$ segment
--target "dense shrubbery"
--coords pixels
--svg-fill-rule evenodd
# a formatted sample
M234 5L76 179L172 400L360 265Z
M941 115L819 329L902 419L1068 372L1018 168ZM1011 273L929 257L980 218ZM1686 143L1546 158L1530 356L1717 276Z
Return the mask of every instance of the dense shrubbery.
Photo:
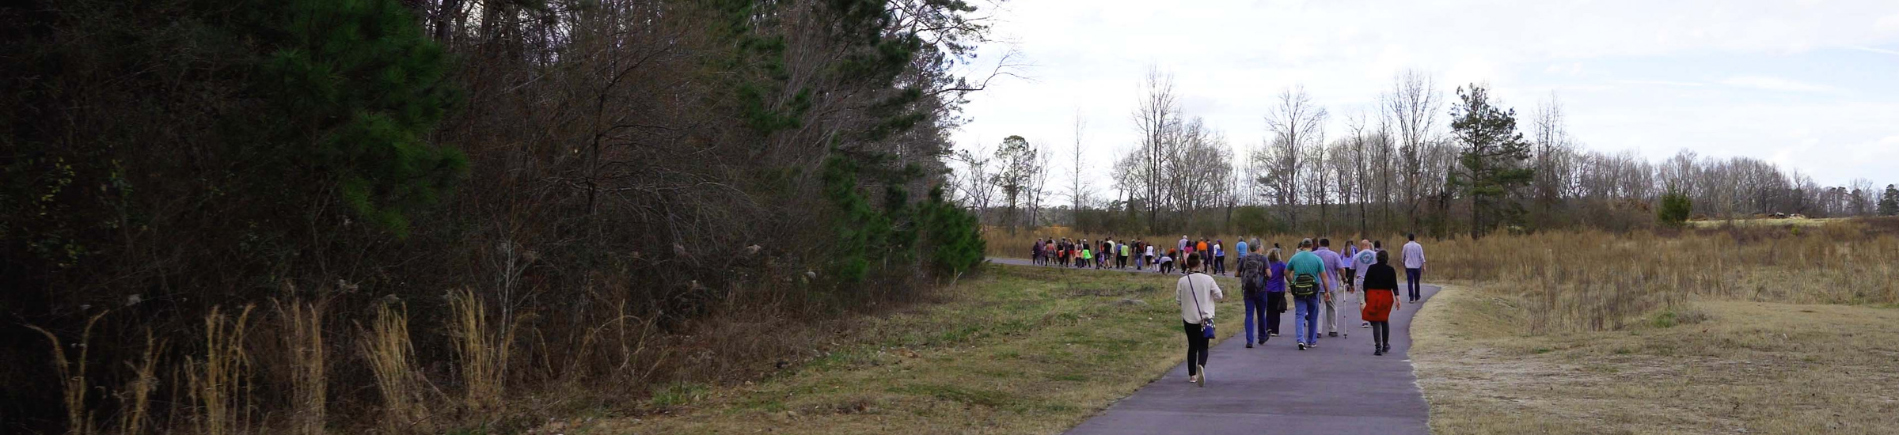
M949 280L981 263L974 218L941 196L946 136L968 84L947 71L984 37L962 1L460 1L332 0L326 1L72 0L0 7L0 198L0 368L0 432L60 431L64 409L85 408L103 425L147 406L113 399L155 384L148 415L144 427L201 427L210 389L191 382L222 349L204 328L214 309L221 329L250 332L235 342L248 360L231 368L240 397L225 397L245 428L355 427L388 411L393 419L427 419L418 432L489 417L502 386L593 385L605 397L638 398L650 381L717 376L746 360L696 354L694 363L657 350L662 335L732 311L797 316L852 308L902 294L867 291ZM73 406L57 399L73 386L48 363L49 339L24 325L42 326L59 344L85 344L87 370ZM416 415L446 406L412 381L459 398L456 417ZM132 370L150 352L157 376Z

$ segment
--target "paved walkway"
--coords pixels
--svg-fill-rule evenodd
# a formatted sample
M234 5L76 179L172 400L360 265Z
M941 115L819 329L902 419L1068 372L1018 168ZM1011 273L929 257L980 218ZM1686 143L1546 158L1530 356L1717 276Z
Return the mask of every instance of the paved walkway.
M1212 347L1208 366L1208 381L1204 389L1188 383L1184 364L1068 432L1072 434L1314 434L1337 435L1362 434L1428 434L1428 409L1408 358L1409 323L1419 304L1406 304L1391 317L1393 353L1373 357L1370 330L1358 327L1358 312L1351 312L1339 331L1350 337L1320 338L1318 348L1297 351L1292 335L1294 329L1291 309L1282 316L1281 335L1254 349L1246 349L1240 304L1223 305L1218 313L1220 328L1236 328L1237 335ZM997 264L1031 265L1026 259L990 259ZM1230 302L1239 297L1240 289L1225 289ZM1439 288L1426 285L1423 290L1426 301Z

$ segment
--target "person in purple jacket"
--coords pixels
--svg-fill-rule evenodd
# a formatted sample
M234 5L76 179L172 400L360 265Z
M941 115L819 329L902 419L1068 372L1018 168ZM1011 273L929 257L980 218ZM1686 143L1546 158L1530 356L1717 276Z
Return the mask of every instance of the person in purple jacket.
M1280 335L1281 315L1287 311L1288 306L1286 294L1287 270L1287 264L1281 256L1279 249L1275 248L1267 254L1268 274L1265 288L1267 336L1275 337ZM1266 336L1259 339L1262 344L1268 340Z

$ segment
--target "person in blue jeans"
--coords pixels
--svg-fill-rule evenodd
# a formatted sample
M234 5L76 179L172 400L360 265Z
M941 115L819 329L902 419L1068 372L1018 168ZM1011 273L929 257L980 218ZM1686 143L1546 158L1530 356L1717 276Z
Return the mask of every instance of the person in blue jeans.
M1242 252L1234 274L1242 281L1245 310L1243 317L1246 336L1245 348L1253 348L1256 343L1263 345L1268 337L1268 302L1266 288L1269 272L1268 259L1255 250L1251 252Z
M1325 262L1316 254L1312 253L1313 243L1312 239L1304 239L1299 246L1299 251L1288 262L1288 268L1292 277L1288 292L1294 297L1296 321L1295 333L1300 351L1315 346L1317 341L1317 325L1321 298L1331 291L1331 283L1324 278L1325 270Z
M1402 260L1406 275L1409 302L1416 303L1421 299L1421 276L1426 266L1426 261L1423 248L1416 240L1415 233L1411 233L1407 235L1408 242L1402 247Z

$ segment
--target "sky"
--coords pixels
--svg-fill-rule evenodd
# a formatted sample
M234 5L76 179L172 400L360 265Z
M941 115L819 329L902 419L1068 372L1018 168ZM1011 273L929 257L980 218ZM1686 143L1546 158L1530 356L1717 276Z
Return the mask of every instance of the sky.
M1745 156L1763 159L1810 176L1822 185L1842 185L1861 177L1881 185L1899 182L1899 0L1650 0L1327 0L1239 1L1013 0L998 4L977 3L993 18L992 39L964 74L986 76L1009 51L1019 77L1001 77L970 97L963 114L969 121L951 137L959 149L991 151L1007 136L1020 135L1053 153L1053 173L1071 168L1075 118L1085 119L1083 170L1100 173L1138 142L1132 119L1144 75L1153 67L1172 76L1184 111L1224 134L1238 157L1259 146L1268 134L1264 119L1281 90L1300 85L1331 114L1327 137L1344 134L1346 117L1370 112L1401 70L1416 69L1432 77L1447 104L1459 85L1486 83L1503 106L1516 108L1523 127L1536 107L1554 98L1562 106L1572 138L1580 148L1610 153L1633 152L1656 163L1686 149L1705 157ZM1448 112L1438 114L1438 131L1448 130ZM1093 187L1097 193L1110 188L1105 174Z

